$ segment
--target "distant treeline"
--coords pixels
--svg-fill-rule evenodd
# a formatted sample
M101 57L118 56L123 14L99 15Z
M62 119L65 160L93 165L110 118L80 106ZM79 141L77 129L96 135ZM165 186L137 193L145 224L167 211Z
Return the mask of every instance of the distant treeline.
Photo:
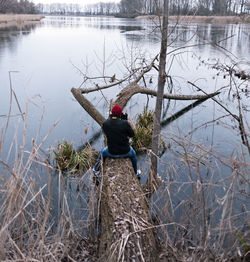
M219 15L231 15L249 13L250 9L250 0L169 0L169 14L172 15ZM120 13L127 14L149 14L156 15L161 13L163 5L163 0L120 0Z
M81 6L77 4L61 4L57 3L49 4L42 4L38 5L38 11L42 13L59 14L76 14L99 15L112 15L131 16L135 16L148 14L153 15L157 15L161 13L163 4L163 0L121 0L120 3L106 2L102 2L95 4L90 4L85 6ZM192 14L200 15L226 15L245 14L249 13L250 9L250 0L169 0L169 15L194 15Z
M84 6L77 4L69 4L53 3L53 0L51 4L41 4L35 5L31 1L25 0L0 0L0 13L31 13L54 14L71 15L69 14L82 15L116 15L125 16L152 15L157 15L162 13L163 0L121 0L120 3L108 2L102 2L95 4L91 4ZM226 15L249 14L250 10L250 0L169 0L169 15L205 15L207 16L212 15ZM55 2L60 2L60 0L55 0Z
M9 13L22 14L34 14L38 12L34 3L30 1L26 0L0 0L0 13L5 14Z
M120 11L120 4L115 3L111 2L105 2L107 3L99 2L101 3L94 4L90 4L83 6L79 4L66 4L60 3L43 4L39 4L37 5L37 9L40 13L45 14L57 14L66 15L70 14L81 15L115 15L119 13Z

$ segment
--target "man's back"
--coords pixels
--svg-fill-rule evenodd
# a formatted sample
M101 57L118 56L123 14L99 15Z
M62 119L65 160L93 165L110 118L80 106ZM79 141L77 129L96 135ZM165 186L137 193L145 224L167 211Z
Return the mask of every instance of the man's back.
M130 125L127 120L122 120L116 117L112 119L112 116L111 118L103 122L103 130L107 138L108 148L110 154L118 155L127 153L130 151L129 138L134 136L134 133Z

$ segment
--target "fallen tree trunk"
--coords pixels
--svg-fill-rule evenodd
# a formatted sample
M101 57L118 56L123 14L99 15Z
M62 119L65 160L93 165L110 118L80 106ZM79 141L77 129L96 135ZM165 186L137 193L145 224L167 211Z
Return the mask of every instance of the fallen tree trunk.
M101 232L99 246L99 261L117 262L122 261L126 262L130 261L141 262L141 261L150 262L158 261L156 256L157 250L156 242L148 212L148 204L147 199L134 172L130 158L122 159L114 159L106 158L104 165L101 187Z
M103 169L102 182L99 186L101 193L98 203L101 203L100 213L101 219L101 233L99 239L99 262L117 262L122 261L127 262L131 261L140 262L144 261L149 262L160 261L157 257L157 243L150 220L148 210L148 200L157 190L162 182L159 177L150 173L147 181L142 188L135 174L130 159L112 159L106 158ZM121 84L127 80L138 74L136 78L120 91L114 104L117 103L124 108L130 99L136 94L145 94L154 96L158 95L155 91L150 89L141 87L139 83L143 78L145 74L155 67L154 63L157 58L157 55L150 65L144 67L142 71L138 69L134 70L129 76L119 81L113 82L105 86L99 86L97 83L94 88L72 88L71 91L75 98L91 117L101 126L105 118L83 94L99 91ZM182 95L164 94L163 98L167 99L184 100L203 100L219 94L219 91L212 94L200 95Z
M101 126L102 126L102 124L105 120L105 119L99 111L94 107L92 103L81 94L81 90L80 89L72 88L71 91L75 98L78 102L92 118Z

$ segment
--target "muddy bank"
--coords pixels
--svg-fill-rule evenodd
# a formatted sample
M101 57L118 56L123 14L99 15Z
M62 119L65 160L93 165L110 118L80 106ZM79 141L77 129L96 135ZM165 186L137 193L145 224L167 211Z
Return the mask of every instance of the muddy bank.
M169 20L175 22L180 21L178 22L197 23L217 23L219 24L232 23L236 24L241 23L250 23L250 15L247 15L243 16L169 16ZM135 17L138 19L158 19L158 16L152 16L146 15L148 16L141 16Z
M25 14L27 15L19 14L1 14L0 17L0 28L2 28L12 26L22 26L27 24L38 23L45 17L42 15L33 15Z

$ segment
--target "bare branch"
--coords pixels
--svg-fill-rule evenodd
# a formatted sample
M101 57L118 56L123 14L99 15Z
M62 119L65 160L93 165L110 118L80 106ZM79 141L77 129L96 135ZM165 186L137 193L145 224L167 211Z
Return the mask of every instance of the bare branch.
M96 86L93 88L79 88L80 91L81 89L81 93L86 94L92 92L99 91L101 90L110 88L114 86L122 84L124 82L132 77L139 69L136 69L127 76L119 81L111 83L111 84L103 86L99 86L97 83ZM89 77L88 79L90 79Z
M239 117L231 112L217 100L214 98L211 99L214 101L218 104L227 112L234 118L238 121L239 121ZM195 84L189 81L188 82L188 83L195 87L200 91L207 95L208 95L207 93Z
M100 87L97 83L96 86L93 88L89 88L83 89L85 88L78 88L80 89L82 93L86 94L92 92L98 91L119 85L121 84L132 77L134 75L140 70L142 69L140 68L136 68L138 69L135 69L127 76L119 81L115 82L112 82L111 84ZM144 70L141 71L141 72L136 78L130 85L133 85L137 83L143 78L145 74L151 70L154 66L155 59L156 61L158 57L158 54L152 61L150 64L151 65L146 66Z
M156 55L150 64L151 65L146 66L146 67L141 73L134 81L132 84L138 83L143 77L147 72L151 71L151 70L154 66L154 62L158 59L158 55Z
M157 96L157 92L154 90L146 88L141 87L137 84L131 83L130 85L125 88L119 93L115 102L123 107L125 107L129 100L132 96L139 93L148 95ZM181 95L166 93L163 96L164 99L177 100L197 100L209 98L219 94L220 92L218 91L213 93L202 95Z

